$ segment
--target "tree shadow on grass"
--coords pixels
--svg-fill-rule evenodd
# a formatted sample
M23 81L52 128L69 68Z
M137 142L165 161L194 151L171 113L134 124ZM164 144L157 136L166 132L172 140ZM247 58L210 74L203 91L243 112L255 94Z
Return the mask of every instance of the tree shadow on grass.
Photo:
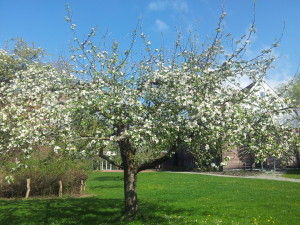
M13 200L0 200L0 225L36 224L82 224L127 224L131 222L124 219L122 209L123 211L123 200L117 199L101 199L94 197L90 197L88 198L48 199ZM193 213L182 209L174 209L159 204L140 202L140 207L137 218L133 223L141 224L165 224L169 219L167 215L179 215L183 213Z
M290 169L286 171L286 174L296 174L300 175L300 169Z
M0 200L0 225L23 224L100 224L107 223L112 224L120 220L122 203L119 199L100 199L94 197L90 198L81 198L59 199L42 199L20 200Z
M90 177L89 180L89 186L94 190L100 190L114 188L123 188L123 177L119 176L105 176L101 175L103 176L94 177Z
M123 185L115 185L101 184L102 185L93 186L93 188L98 189L104 188L103 189L105 188L106 189L115 189L113 188L118 189L123 188Z
M123 181L123 176L102 176L104 175L98 177L94 177L88 178L92 181Z
M185 220L185 216L195 214L194 210L183 208L173 208L172 206L168 206L163 204L158 204L146 202L141 202L140 200L138 213L137 217L137 221L142 222L139 224L187 224Z

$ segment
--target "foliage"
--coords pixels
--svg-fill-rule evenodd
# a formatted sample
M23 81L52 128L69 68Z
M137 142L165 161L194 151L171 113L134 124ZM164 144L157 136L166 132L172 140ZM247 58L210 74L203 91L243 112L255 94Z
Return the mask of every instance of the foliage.
M154 173L139 173L138 189L140 194L140 206L136 221L127 221L122 218L123 194L122 173L104 173L94 172L89 175L88 184L88 192L96 196L84 198L44 199L18 200L0 200L0 218L1 224L102 224L229 224L254 224L255 220L259 224L297 224L299 220L299 183L253 179L230 178L209 176L196 174Z
M293 80L289 82L287 82L279 86L278 90L282 96L283 96L287 97L291 99L291 103L287 106L289 107L291 111L289 115L291 121L290 122L292 125L294 129L294 139L292 147L292 151L294 155L295 160L296 158L297 167L300 168L300 149L299 142L300 138L299 133L300 110L300 73L296 74Z
M20 162L6 161L6 165L1 165L0 190L0 197L24 197L26 192L26 179L31 178L31 189L30 196L39 196L58 195L58 191L59 187L58 182L63 181L63 194L77 194L80 190L81 180L87 180L87 170L85 164L81 163L77 160L74 160L66 157L54 155L53 151L39 149L41 152L35 152L31 159L26 162L26 167L20 167L11 174L10 168L15 167L9 164L19 163Z
M0 54L0 61L3 63L0 63L0 82L9 82L10 79L13 79L17 71L26 70L28 64L42 63L41 62L41 58L45 55L45 51L43 49L39 48L35 48L33 44L31 46L21 38L16 38L18 39L12 39L13 49L11 50L11 54ZM9 46L5 47L8 48Z
M69 86L73 79L62 74L58 75L56 71L48 65L38 64L29 64L25 61L22 62L26 65L22 70L14 71L14 78L7 83L3 81L0 86L1 94L0 104L2 105L0 112L0 153L1 157L6 157L6 155L13 155L21 160L29 158L36 145L53 146L55 143L64 141L65 135L59 131L66 131L61 129L66 126L67 120L62 120L61 116L68 118L68 113L64 111L65 107L63 104L67 104L68 100L67 95L64 90L67 83ZM0 55L6 58L10 57L7 52L1 50ZM6 63L6 61L2 61L2 65Z
M273 94L267 94L262 97L260 96L261 99L257 99L255 104L256 108L251 110L245 109L243 116L247 122L248 125L242 129L241 136L240 135L241 143L240 148L242 148L246 154L250 153L254 154L256 163L261 163L265 161L268 157L272 157L278 159L290 158L291 153L290 149L294 142L294 138L293 133L289 124L285 124L282 121L284 116L286 112L280 110L286 107L286 102L285 102ZM272 107L268 106L273 103Z
M280 91L284 93L283 94L289 97L293 100L295 105L298 106L300 105L300 73L298 73L291 82L281 85L279 88Z

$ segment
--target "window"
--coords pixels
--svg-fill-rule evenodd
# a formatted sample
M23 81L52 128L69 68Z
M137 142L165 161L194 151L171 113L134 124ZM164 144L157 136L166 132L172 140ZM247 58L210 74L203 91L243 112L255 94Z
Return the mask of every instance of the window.
M265 96L265 92L260 92L260 97L264 97Z

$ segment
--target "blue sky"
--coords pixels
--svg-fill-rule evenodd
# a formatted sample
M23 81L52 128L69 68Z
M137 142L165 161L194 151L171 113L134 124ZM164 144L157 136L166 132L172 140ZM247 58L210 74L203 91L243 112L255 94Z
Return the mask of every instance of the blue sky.
M223 5L227 15L225 22L225 30L238 37L247 32L253 18L253 0L125 0L69 0L68 2L71 8L73 19L77 26L78 35L81 39L91 28L97 26L99 33L105 33L108 29L109 37L126 44L130 42L131 32L136 27L139 16L141 18L143 31L150 39L154 48L160 47L163 33L165 47L168 48L176 37L175 27L179 27L185 34L189 29L197 27L198 33L202 38L214 32ZM61 54L68 56L69 42L74 38L70 29L64 18L66 14L65 7L66 0L0 0L0 46L4 46L5 40L17 37L22 37L28 42L34 42L36 46L44 48L55 58ZM300 63L300 0L256 0L256 26L257 32L253 38L249 53L254 55L265 47L270 46L284 31L280 47L273 52L278 58L275 64L276 68L268 72L268 82L273 86L284 80L294 76Z

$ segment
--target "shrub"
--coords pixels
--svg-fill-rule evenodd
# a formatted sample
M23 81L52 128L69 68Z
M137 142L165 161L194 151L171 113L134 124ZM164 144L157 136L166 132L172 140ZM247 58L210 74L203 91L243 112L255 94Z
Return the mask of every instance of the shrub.
M26 179L30 178L31 182L30 189L31 187L30 196L45 196L58 195L59 189L59 181L62 181L63 185L63 194L76 194L80 192L81 180L87 180L87 170L85 165L77 160L72 160L65 157L61 157L57 158L53 157L42 159L36 157L36 158L29 160L26 164L27 168L23 167L19 169L13 173L13 182L8 183L5 178L9 175L8 170L3 167L0 170L0 197L24 197L26 193Z

